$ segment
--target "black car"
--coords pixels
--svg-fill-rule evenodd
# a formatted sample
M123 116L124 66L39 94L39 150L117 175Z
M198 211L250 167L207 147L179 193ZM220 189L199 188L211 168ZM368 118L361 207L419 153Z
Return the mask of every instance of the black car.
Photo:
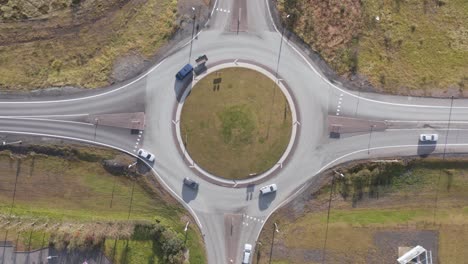
M198 189L199 185L200 184L195 181L187 177L183 180L184 184L193 189Z

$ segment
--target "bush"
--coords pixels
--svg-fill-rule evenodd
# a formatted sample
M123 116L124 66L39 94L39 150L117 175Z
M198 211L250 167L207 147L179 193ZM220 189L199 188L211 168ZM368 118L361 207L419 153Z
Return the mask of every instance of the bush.
M162 245L161 245L165 256L169 257L170 256L174 256L181 252L184 248L184 243L183 239L180 238L177 233L170 229L166 229L162 234L162 241L160 241Z

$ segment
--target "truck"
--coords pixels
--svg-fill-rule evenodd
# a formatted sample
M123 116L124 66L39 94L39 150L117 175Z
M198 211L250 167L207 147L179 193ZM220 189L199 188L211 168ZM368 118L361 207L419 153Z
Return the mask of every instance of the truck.
M182 80L192 73L193 69L192 65L190 64L186 64L176 75L176 79L178 80Z

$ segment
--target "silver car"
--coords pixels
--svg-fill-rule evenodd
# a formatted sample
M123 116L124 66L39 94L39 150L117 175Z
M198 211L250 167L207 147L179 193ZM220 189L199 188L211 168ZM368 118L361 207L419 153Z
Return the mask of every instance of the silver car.
M260 189L260 194L262 195L274 192L278 191L277 190L277 185L275 184L271 184L266 186L265 186L261 188Z
M419 140L422 142L436 142L438 139L438 134L421 134Z
M155 160L155 155L154 155L151 153L143 149L139 149L137 153L139 157L140 157L151 162L154 162Z
M244 246L244 250L243 255L242 264L249 264L250 262L250 258L252 251L252 245L250 244L245 244Z

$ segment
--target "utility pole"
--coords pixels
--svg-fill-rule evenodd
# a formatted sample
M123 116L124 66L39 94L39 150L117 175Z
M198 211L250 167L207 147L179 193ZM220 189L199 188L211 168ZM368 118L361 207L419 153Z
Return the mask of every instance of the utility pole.
M446 154L446 150L448 142L448 138L450 130L451 118L453 106L454 97L452 95L451 100L447 127L447 131L446 133L444 146L443 153L443 161L445 160ZM440 169L439 173L438 182L437 184L435 201L433 216L433 224L435 224L435 220L437 208L438 200L439 189L440 181L442 173L442 169Z
M273 253L273 249L274 241L275 233L279 233L279 231L277 223L275 222L273 226L273 233L271 246L269 260L269 264L271 264L272 255Z
M322 263L325 263L326 257L326 247L328 234L329 220L330 218L331 204L333 192L334 183L335 179L335 174L339 174L342 178L343 177L345 176L341 173L339 173L335 170L334 170L332 175L332 179L330 192L329 199L327 217L327 221L326 226L324 243L323 248L322 259Z

